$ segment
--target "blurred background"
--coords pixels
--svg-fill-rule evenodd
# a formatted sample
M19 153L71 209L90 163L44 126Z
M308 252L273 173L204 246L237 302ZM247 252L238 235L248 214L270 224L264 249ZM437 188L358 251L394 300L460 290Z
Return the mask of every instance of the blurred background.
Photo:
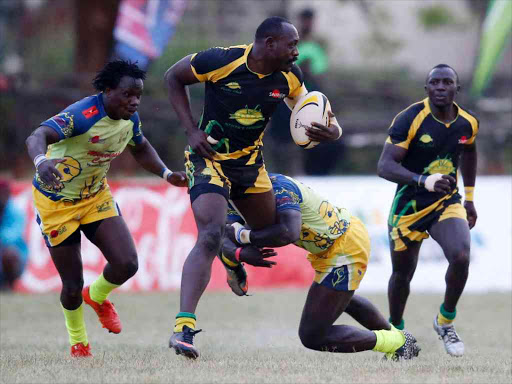
M279 110L267 130L264 151L268 169L295 175L375 175L377 161L391 121L396 114L425 95L423 88L428 71L438 63L447 63L458 71L462 87L458 102L476 112L482 122L478 140L479 174L496 175L510 174L512 169L512 46L510 36L512 13L509 0L308 0L0 0L0 176L28 180L33 174L33 164L26 154L24 140L40 123L73 102L95 92L90 84L95 73L112 57L131 58L148 70L143 99L139 110L145 134L171 169L182 169L185 136L166 97L163 75L167 68L185 55L214 46L226 46L252 42L255 29L266 16L277 15L287 17L295 24L301 37L300 65L305 73L308 90L317 89L326 94L344 130L343 139L338 143L305 151L295 146L291 139L285 110ZM146 175L127 154L113 162L110 177ZM202 107L203 84L191 87L192 104L198 118Z

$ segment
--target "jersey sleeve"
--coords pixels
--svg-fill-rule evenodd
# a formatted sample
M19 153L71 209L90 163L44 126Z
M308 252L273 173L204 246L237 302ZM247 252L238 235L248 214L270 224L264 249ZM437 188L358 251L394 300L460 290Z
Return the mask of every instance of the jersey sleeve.
M479 126L480 124L479 120L475 115L474 113L470 111L466 112L461 110L460 112L463 117L470 123L472 130L472 134L470 138L463 144L467 145L471 145L474 144L477 135L479 130Z
M130 119L133 123L133 127L132 138L128 143L130 146L134 146L142 143L144 137L141 129L142 125L140 118L137 112Z
M244 50L240 48L234 49L215 47L193 54L190 62L193 73L200 82L204 82L211 81L217 70L232 62L243 55Z
M304 79L303 74L301 70L298 66L294 64L289 74L290 92L288 96L289 98L293 98L308 93L304 85Z
M42 126L48 126L55 130L59 135L60 140L69 138L80 135L88 131L96 122L102 118L100 111L96 103L96 97L89 97L69 106L60 113L41 123Z
M410 136L411 120L408 111L402 111L394 118L388 130L388 137L386 143L393 144L403 148L408 149L410 143L413 137Z

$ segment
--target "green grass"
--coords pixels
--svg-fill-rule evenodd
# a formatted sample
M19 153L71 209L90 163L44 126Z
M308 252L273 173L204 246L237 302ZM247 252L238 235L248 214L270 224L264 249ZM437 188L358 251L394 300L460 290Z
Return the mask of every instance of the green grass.
M178 292L143 294L113 294L112 298L123 321L123 332L119 335L108 334L99 324L92 310L86 307L86 321L94 358L76 361L70 358L66 331L57 293L38 295L0 294L0 383L363 383L511 383L512 344L510 327L512 322L510 293L491 293L483 295L464 295L458 307L457 330L465 342L466 354L461 358L449 358L432 328L432 321L442 299L441 295L412 294L406 312L406 326L417 338L422 350L418 359L402 363L382 362L380 353L335 354L315 352L303 348L296 333L306 292L302 290L270 290L254 292L254 296L239 298L230 293L206 292L198 310L198 326L205 330L196 336L196 343L202 354L198 361L190 361L176 355L167 346L179 300ZM385 295L370 295L370 299L387 315L387 301ZM337 323L355 324L346 314Z

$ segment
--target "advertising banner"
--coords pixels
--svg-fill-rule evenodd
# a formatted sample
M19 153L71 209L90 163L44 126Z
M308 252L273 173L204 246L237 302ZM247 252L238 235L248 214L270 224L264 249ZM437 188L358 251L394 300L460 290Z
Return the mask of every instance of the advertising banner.
M120 290L139 291L163 291L179 289L183 263L195 242L197 232L186 189L176 188L156 179L133 179L119 182L108 182L135 241L139 259L139 269L136 275L122 286ZM475 191L475 205L479 215L476 227L472 231L471 267L466 290L476 292L511 290L512 249L511 245L512 223L511 213L512 177L479 177ZM323 178L299 178L304 182L337 205L348 209L365 223L371 237L372 252L368 270L358 292L386 292L391 269L387 231L387 216L394 193L394 185L376 177L349 177ZM16 204L27 213L26 236L30 257L28 266L17 285L17 290L27 292L46 292L60 289L61 283L34 217L30 182L14 182L13 189ZM278 249L277 264L273 269L247 267L250 289L285 287L309 287L315 274L306 259L304 250L291 245ZM412 290L428 292L443 292L445 287L444 278L448 264L439 246L429 238L422 245L417 269L411 286ZM101 252L82 235L82 257L85 283L90 283L101 273L105 260ZM216 259L213 265L212 276L208 289L228 289L224 268Z

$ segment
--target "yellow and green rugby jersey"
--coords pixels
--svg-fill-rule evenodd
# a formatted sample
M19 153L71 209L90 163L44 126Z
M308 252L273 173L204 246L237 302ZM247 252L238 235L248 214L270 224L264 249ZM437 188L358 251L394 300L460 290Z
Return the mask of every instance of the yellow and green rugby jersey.
M346 232L350 224L351 213L346 209L334 206L327 200L307 186L298 181L284 175L271 173L269 174L276 200L276 208L278 212L290 209L300 211L302 216L302 225L300 239L294 244L313 254L317 254L326 251L334 242L338 238ZM230 204L228 212L228 216L231 221L241 221L241 218Z
M277 106L286 97L294 97L299 95L304 91L302 71L295 64L289 73L278 71L265 75L253 72L248 68L247 59L253 44L222 48L216 47L194 54L191 59L191 68L198 80L205 83L205 104L199 127L213 138L219 142L212 146L217 153L215 159L219 161L234 159L241 159L236 163L253 164L262 162L260 151L264 129Z
M454 121L447 123L437 120L431 112L429 99L427 98L410 106L395 117L389 129L389 136L386 142L407 149L407 152L401 164L407 169L418 174L427 175L438 173L452 176L456 179L459 160L463 150L463 146L473 144L479 128L479 122L473 113L456 104L458 114ZM390 215L408 215L417 212L443 198L444 194L430 192L423 187L399 184L397 190Z
M139 117L137 112L128 120L113 120L107 116L103 102L102 93L99 94L87 97L69 106L60 113L41 123L41 125L52 127L59 135L60 141L48 146L46 156L51 159L64 158L65 162L57 165L57 169L61 172L64 188L60 191L56 192L42 182L37 171L33 180L33 186L53 201L82 199L88 197L103 188L106 183L106 174L110 166L111 161L121 154L128 144L134 145L142 142L143 138Z

